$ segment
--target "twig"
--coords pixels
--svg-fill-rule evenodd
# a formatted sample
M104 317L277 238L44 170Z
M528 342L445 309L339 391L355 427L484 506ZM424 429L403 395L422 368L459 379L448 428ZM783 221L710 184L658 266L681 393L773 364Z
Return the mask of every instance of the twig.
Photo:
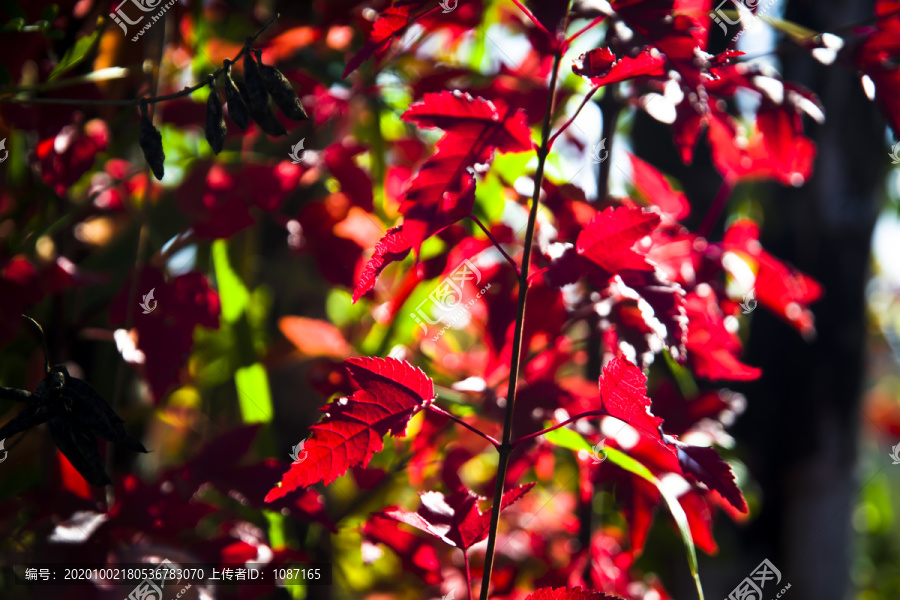
M708 237L719 218L730 196L733 189L733 185L730 180L726 177L723 181L718 191L705 215L703 220L697 232L700 237Z
M466 549L462 549L463 551L464 557L465 571L467 583L467 599L471 597L472 583L471 578L470 565Z
M557 424L545 429L519 438L510 444L514 447L519 444L535 438L565 426L585 417L600 416L608 415L608 412L604 409L591 410L577 415Z
M602 86L594 86L591 90L585 97L573 116L556 131L550 138L549 143L549 147L552 147L554 140L572 124L586 104L590 101L593 96Z
M139 105L143 102L150 104L171 100L187 96L208 85L205 79L193 86L185 88L181 91L165 95L145 98L137 98L118 100L105 100L62 98L30 98L8 97L0 98L0 103L45 104L77 105L82 106L130 106ZM279 18L281 14L277 14L248 39L254 41ZM247 51L246 45L232 60L226 59L225 64L238 61ZM212 77L217 77L226 69L224 64L212 73Z
M510 364L510 373L507 392L503 434L503 441L499 448L499 460L488 535L488 539L481 587L480 600L487 600L490 583L499 524L499 517L510 454L512 450L511 442L512 423L520 365L529 268L545 163L549 150L550 127L556 95L556 89L562 54L558 49L554 56L545 115L542 130L541 145L538 150L538 163L535 178L534 190L524 244L524 254L518 280L519 286L515 329Z
M495 448L499 448L500 444L496 439L489 435L482 432L473 426L467 423L458 417L447 411L433 404L429 404L427 408L433 412L447 417L453 421L472 431L492 444Z
M518 0L511 0L535 25L541 31L551 40L555 40L554 36L549 32L546 28L535 16L535 15Z
M482 230L493 244L507 260L516 270L518 275L520 272L520 266L511 258L481 221L474 215L470 215L470 217Z
M571 43L594 26L598 24L608 17L604 14L595 18L588 24L580 30L568 37L565 41L563 47L564 51L567 50Z

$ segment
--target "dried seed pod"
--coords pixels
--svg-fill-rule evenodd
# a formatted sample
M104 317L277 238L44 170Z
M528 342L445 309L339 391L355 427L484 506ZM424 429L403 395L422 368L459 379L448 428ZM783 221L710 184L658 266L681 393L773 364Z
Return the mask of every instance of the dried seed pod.
M268 93L256 62L249 47L243 56L244 78L246 87L248 106L252 109L262 112L268 107Z
M164 163L165 155L163 149L161 135L159 131L153 126L146 112L146 100L142 100L141 107L141 121L139 138L139 142L147 162L150 166L155 176L159 181L164 177Z
M229 115L232 120L237 124L240 129L245 130L249 124L249 113L247 105L230 74L231 61L226 59L225 63L226 69L224 75L225 96Z
M210 94L207 102L206 123L205 135L206 139L213 151L216 155L222 151L227 130L224 119L222 106L215 83L214 79L211 75L208 79L210 90Z
M260 52L256 51L256 57L259 62L259 69L266 88L275 103L284 115L293 120L298 121L306 120L309 118L292 86L282 72L273 66L265 65L261 62Z
M261 111L256 110L252 106L248 106L251 118L255 122L262 128L264 132L271 136L279 136L286 135L287 131L283 125L277 118L270 108L267 106ZM243 82L237 82L237 86L242 96L246 99L247 89Z

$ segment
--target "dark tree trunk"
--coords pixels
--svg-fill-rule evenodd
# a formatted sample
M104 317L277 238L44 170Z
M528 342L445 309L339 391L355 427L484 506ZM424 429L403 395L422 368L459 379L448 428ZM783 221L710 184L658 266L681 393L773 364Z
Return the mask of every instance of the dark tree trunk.
M757 547L777 562L795 600L843 600L851 598L850 568L853 546L850 518L857 495L863 484L855 475L861 397L865 362L865 285L869 274L871 234L878 212L886 161L883 141L884 123L862 90L857 72L841 67L824 67L802 52L783 55L784 77L817 91L826 109L826 124L810 129L819 150L813 177L807 186L797 189L778 188L766 210L775 217L764 229L762 244L824 284L825 298L814 306L818 338L808 344L773 317L760 315L752 327L747 360L764 368L765 376L748 389L750 407L737 429L755 460L751 468L767 493L760 518L744 533L749 547ZM786 18L818 31L860 21L872 15L872 3L843 0L789 3Z
M767 600L789 582L791 600L848 600L852 593L850 572L853 544L850 517L859 491L865 484L855 474L861 396L865 361L865 284L869 273L871 233L877 216L885 170L884 123L873 104L863 94L858 73L844 65L823 66L792 45L781 57L783 77L815 90L826 108L825 124L808 123L807 132L819 148L812 179L802 188L759 186L765 218L762 230L762 247L818 280L825 288L825 298L812 306L818 337L807 342L796 331L763 308L754 311L744 361L765 370L762 379L748 386L735 386L748 395L748 408L732 430L738 442L737 453L745 462L760 491L761 509L747 524L734 528L723 522L717 529L722 556L710 558L701 556L701 571L707 598L723 598L766 557L783 573L780 587L767 586L763 598ZM665 128L644 117L637 119L635 131L637 153L681 180L696 206L689 225L696 228L720 179L709 174L708 151L702 148L691 168L681 166ZM848 0L791 1L784 17L820 32L861 21L873 15L873 3ZM675 597L693 597L688 580L670 586ZM724 219L720 219L710 239L720 240Z

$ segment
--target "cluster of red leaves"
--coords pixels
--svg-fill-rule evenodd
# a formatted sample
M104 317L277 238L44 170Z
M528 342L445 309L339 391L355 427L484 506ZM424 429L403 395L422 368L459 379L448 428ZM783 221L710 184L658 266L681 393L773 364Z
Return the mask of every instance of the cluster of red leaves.
M822 296L821 286L762 249L757 224L745 219L730 223L721 241L709 240L678 223L690 214L690 201L667 176L637 156L629 156L634 197L589 199L577 187L544 179L542 199L552 224L534 250L522 341L528 360L519 387L513 434L525 450L510 459L503 508L532 488L517 483L530 473L543 481L555 460L552 445L540 433L546 423L581 415L579 430L593 444L606 437L610 447L624 450L661 479L682 481L678 496L697 546L710 554L717 551L711 525L717 508L740 520L748 510L729 466L709 444L740 403L711 388L689 398L665 380L648 396L645 369L664 351L704 382L753 380L762 372L740 361L739 300L725 283L733 280L805 336L815 333L810 305ZM418 281L449 275L467 258L478 265L478 288L490 283L490 290L471 311L471 324L483 343L463 354L444 340L420 344L423 353L443 359L432 362L434 380L477 383L468 395L483 411L467 423L489 435L497 435L514 331L517 275L510 263L480 254L494 244L460 222L472 216L476 185L496 152L524 152L534 147L528 125L540 122L551 52L559 47L561 16L540 1L532 6L533 28L510 16L510 22L523 28L533 46L516 75L521 83L517 102L503 87L506 66L490 85L481 85L467 69L441 67L413 82L415 100L401 118L424 129L438 128L444 131L430 159L417 150L414 167L389 167L388 188L404 218L376 243L369 259L358 265L353 301L374 297L373 319L383 322L396 317ZM766 179L797 187L809 179L816 147L803 133L803 115L821 120L822 109L812 92L782 80L777 73L736 61L741 52L706 53L711 23L706 10L683 10L672 20L672 1L612 2L614 17L641 35L585 53L571 68L596 88L624 83L635 106L649 106L651 96L673 103L672 133L684 161L690 163L700 138L705 138L726 192L745 181ZM354 391L323 407L327 417L315 426L305 448L319 459L293 465L268 497L275 498L317 482L329 482L354 467L364 467L381 447L384 433L402 435L413 414L428 408L417 435L410 443L413 481L441 483L445 490L422 491L416 512L392 507L373 514L363 529L367 541L393 547L408 569L430 584L438 582L438 556L429 545L388 521L403 523L465 551L483 538L479 493L492 490L492 480L473 492L453 472L491 444L465 433L471 444L441 451L443 411L434 409L433 381L406 361L356 357L345 363ZM608 461L599 465L579 454L579 493L588 499L599 486L613 489L629 524L627 551L608 533L596 532L591 547L537 581L554 586L586 585L634 598L632 562L641 552L661 497L655 486ZM345 76L374 54L377 68L412 23L431 31L463 26L455 17L439 25L427 21L433 12L418 2L397 1L378 16L361 51L348 63ZM604 369L597 388L571 367L583 363L583 349L564 334L565 324L597 315L595 344L602 340ZM747 90L761 101L749 132L723 107ZM500 223L490 223L493 239L515 258L522 239ZM423 242L433 236L445 241L445 250L423 261L419 255ZM418 267L401 275L390 264L405 261L413 250ZM618 568L616 576L585 565L601 563L601 555ZM391 290L379 290L375 282L386 273L393 275ZM524 576L502 572L493 586L501 598L504 578ZM681 93L675 102L659 94L674 84ZM614 421L620 423L618 435L602 435ZM473 82L452 92L440 89L466 81ZM429 466L435 459L444 461L436 473ZM698 446L678 439L704 440Z
M459 468L490 448L502 417L516 325L517 268L488 251L496 244L515 258L529 251L532 261L522 340L524 361L512 431L517 451L511 456L500 505L506 516L539 511L528 503L542 490L524 477L549 482L562 453L540 433L551 424L581 416L578 430L587 440L629 453L661 480L680 482L678 496L697 546L710 554L718 550L711 529L716 508L738 519L748 511L731 469L711 445L736 404L712 382L756 380L761 370L741 362L738 298L727 293L730 278L753 290L760 303L806 336L815 333L810 305L822 296L821 286L761 248L758 225L744 218L731 222L718 242L681 225L691 210L689 199L668 176L637 156L629 156L634 197L588 199L582 189L543 178L540 194L546 213L534 248L521 249L521 236L504 223L488 223L490 241L466 221L475 214L475 188L497 154L533 151L532 127L543 121L553 54L566 48L564 2L532 1L527 12L503 9L501 24L524 34L531 46L515 68L504 65L490 78L460 66L431 64L408 84L414 101L400 117L412 126L443 131L432 152L418 136L389 141L384 196L397 203L403 222L378 234L372 177L355 159L370 149L349 139L329 144L315 165L197 162L172 196L199 241L228 238L271 214L300 240L294 248L311 256L327 281L353 289L352 302L371 299L371 322L396 320L420 281L449 276L466 260L478 264L477 284L490 289L470 311L476 343L464 352L446 338L421 343L407 358L352 357L335 370L332 361L355 353L353 340L315 320L283 320L281 330L307 354L320 358L316 388L336 400L325 405L305 447L307 460L295 462L263 498L283 469L276 460L238 466L256 429L240 429L212 443L186 465L168 470L152 485L128 476L119 486L107 520L89 538L97 551L150 534L157 543L184 546L183 531L220 508L202 498L203 485L246 500L251 507L286 510L334 531L311 485L328 485L351 471L361 489L381 479L365 469L388 435L401 438L418 412L418 433L409 443L409 481L422 490L416 511L390 506L371 514L361 531L365 545L383 544L397 552L405 568L431 586L441 583L444 546L476 552L488 533L488 515L478 503L495 488L492 479L468 489ZM631 104L649 110L653 102L670 103L672 136L684 162L691 163L697 143L706 142L726 192L744 181L767 180L797 186L808 180L817 150L804 133L804 114L820 121L823 111L813 93L761 67L738 62L739 51L709 54L709 5L695 0L614 0L611 13L573 16L620 22L636 35L590 51L568 66L594 89L620 84ZM508 542L522 530L545 570L510 564L494 573L494 598L519 599L522 581L544 586L524 600L604 600L611 596L668 598L660 583L633 570L662 497L654 485L614 464L575 453L578 501L587 502L598 488L614 490L628 530L594 530L589 545L561 563L558 541L569 538L579 525L563 518L503 534ZM110 310L110 325L127 321L132 288L155 291L158 309L133 316L138 348L147 356L142 372L157 400L176 384L192 348L194 327L218 328L219 297L199 271L173 277L149 266L124 283ZM343 71L363 97L379 93L369 82L413 26L457 44L482 22L482 2L462 2L449 13L424 0L392 0L373 20L370 6L352 2L320 7L327 26L356 21L366 37ZM63 122L42 130L32 165L52 192L62 197L90 170L109 142L106 125L67 114ZM900 118L896 56L900 51L900 1L878 0L875 23L852 57L877 90L879 103L896 131ZM13 314L81 281L75 267L61 259L38 268L21 256L3 257L0 276L2 313ZM212 539L193 539L189 549L201 560L227 562L256 558L264 542L230 512ZM122 210L125 198L147 192L151 183L122 160L110 160L91 182L97 209ZM314 124L345 129L348 100L306 73L287 71L316 106ZM702 381L703 391L688 397L665 376L648 392L645 370L664 352ZM436 407L435 383L456 385L478 413L465 419L469 428L450 436L447 413ZM288 195L310 171L331 175L339 189L304 204L295 215L278 214ZM585 348L567 333L574 323L587 323L593 344L602 344L604 368L596 382L584 377ZM35 498L39 511L58 518L91 508L85 490L72 483L62 505ZM757 96L759 107L748 127L726 109L740 92ZM431 237L443 241L442 251L422 257L422 244ZM420 355L430 359L430 376L412 364ZM384 274L394 278L390 292L375 287ZM179 125L179 103L163 117ZM276 562L303 556L276 549ZM558 106L573 92L562 88L557 95ZM417 268L399 268L412 253ZM0 342L14 334L2 324Z

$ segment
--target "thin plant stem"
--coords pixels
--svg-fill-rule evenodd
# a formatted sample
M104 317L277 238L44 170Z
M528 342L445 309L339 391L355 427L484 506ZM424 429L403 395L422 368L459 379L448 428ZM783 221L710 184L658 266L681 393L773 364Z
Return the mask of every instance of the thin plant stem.
M533 13L518 0L511 0L535 25L535 26L552 40L555 38L546 28L535 16Z
M500 444L496 439L489 435L482 432L473 426L467 423L458 417L447 411L438 407L433 404L429 404L427 408L433 412L447 417L453 421L472 431L492 444L495 448L499 448Z
M145 98L136 98L117 100L107 100L60 98L22 98L14 96L0 98L0 103L45 104L77 105L82 106L128 106L139 105L143 102L150 104L171 100L187 96L208 85L206 77L201 82L177 92L165 95ZM260 28L255 35L249 37L250 42L254 41L279 18L281 14L277 14ZM247 51L246 44L231 62L237 62ZM217 78L226 68L225 64L214 71L210 76ZM32 90L15 90L0 93L25 93ZM231 63L227 60L226 65Z
M521 271L519 266L508 254L481 221L474 215L470 215L470 219L474 221L482 230L493 244L499 251L516 270L519 275Z
M540 436L565 426L583 418L609 415L605 408L581 413L557 424L543 430L519 438L510 444L514 447L522 443Z
M500 510L509 458L512 450L511 440L513 416L520 365L529 269L545 163L549 150L550 127L555 101L558 76L562 53L558 50L554 56L545 115L542 128L541 145L538 150L538 163L536 171L533 196L526 232L521 270L518 279L519 287L515 329L510 362L510 373L506 401L502 444L499 448L499 461L492 507L480 596L480 600L487 600L490 583L499 524Z
M582 102L572 117L557 130L551 137L549 141L549 146L551 148L556 138L562 133L572 124L586 104L589 102L594 95L602 86L594 86L588 94L586 94Z
M725 178L705 215L697 233L702 237L708 237L718 220L727 203L733 189L733 185L729 179Z
M593 27L601 22L607 18L607 15L603 14L595 18L589 23L584 27L570 36L566 39L564 45L564 49L568 49L568 48L572 42Z
M463 549L466 578L467 584L467 598L471 598L472 583L470 567L470 563L468 558L467 549Z

